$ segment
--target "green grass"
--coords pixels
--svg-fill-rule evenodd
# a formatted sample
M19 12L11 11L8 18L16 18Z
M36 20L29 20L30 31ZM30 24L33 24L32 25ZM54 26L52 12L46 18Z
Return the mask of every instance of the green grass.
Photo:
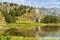
M10 27L20 27L21 29L21 27L25 28L29 28L41 26L37 23L28 23L22 22L20 23L12 23L4 25L0 25L1 26L9 28Z
M42 23L38 23L28 22L22 21L18 23L11 23L4 25L5 24L1 25L0 24L0 28L23 28L25 29L28 28L26 29L31 28L39 27L50 26L60 26L60 23L50 23L46 24Z
M11 40L39 40L39 38L35 38L29 37L12 37Z
M39 38L35 38L29 37L23 37L11 36L0 36L0 40L39 40Z
M21 22L19 23L12 23L4 25L0 25L0 27L8 27L6 28L15 27L19 27L22 28L20 27L27 28L38 27L49 26L60 26L60 23L50 23L46 24L42 23L38 23L28 22Z

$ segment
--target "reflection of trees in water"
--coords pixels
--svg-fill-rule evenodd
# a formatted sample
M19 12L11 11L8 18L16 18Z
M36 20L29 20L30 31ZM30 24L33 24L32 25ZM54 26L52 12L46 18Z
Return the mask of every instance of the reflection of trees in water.
M42 27L41 30L44 32L39 36L44 37L60 37L60 26L44 26L46 27Z

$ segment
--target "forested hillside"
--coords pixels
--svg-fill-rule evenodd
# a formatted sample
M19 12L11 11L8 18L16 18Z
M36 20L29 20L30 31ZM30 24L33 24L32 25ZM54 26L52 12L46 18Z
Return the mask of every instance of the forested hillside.
M14 23L18 22L17 23L22 21L25 22L23 21L33 22L37 22L43 18L44 18L44 15L40 12L37 11L36 13L36 11L37 9L34 7L22 5L20 5L12 3L2 2L4 3L0 3L0 11L2 16L3 14L5 22L8 23L12 23L16 22ZM38 15L37 12L40 13ZM41 14L41 15L40 16L40 14ZM2 22L3 22L3 21L2 20Z
M60 15L60 12L58 8L40 8L38 9L39 8L31 7L31 6L19 5L14 3L7 3L7 2L0 3L0 14L3 15L1 16L2 19L0 19L0 20L2 20L1 22L4 24L5 23L6 24L6 23L19 23L19 22L39 22L39 23L43 21L43 18L44 20L46 19L44 19L45 17L46 16L49 15L48 17L50 17L48 19L51 19L51 17L50 16L52 16L52 19L54 19L54 17L53 16L57 16L55 18L56 19L55 24L57 20L60 20L60 16L59 15ZM54 23L53 21L52 23ZM4 16L2 17L2 16ZM7 16L8 15L8 16ZM56 18L57 17L57 18ZM2 19L3 19L3 20ZM49 20L48 21L49 21ZM44 23L44 22L43 23ZM51 23L51 22L50 22Z

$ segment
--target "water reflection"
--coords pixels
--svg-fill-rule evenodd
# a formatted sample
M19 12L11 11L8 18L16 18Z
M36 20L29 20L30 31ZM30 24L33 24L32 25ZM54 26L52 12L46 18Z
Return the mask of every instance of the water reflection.
M56 31L58 32L52 32L44 34L43 34L39 37L54 37L59 38L60 36L60 31Z

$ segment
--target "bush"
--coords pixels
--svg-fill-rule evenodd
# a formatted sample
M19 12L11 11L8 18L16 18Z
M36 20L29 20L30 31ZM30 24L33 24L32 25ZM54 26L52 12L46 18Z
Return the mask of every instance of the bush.
M8 13L6 12L8 11L2 11L3 14L5 18L5 20L7 23L11 23L15 22L15 17L14 17Z
M11 3L10 2L10 6L13 6L15 4Z
M5 4L9 4L7 2L3 2Z

